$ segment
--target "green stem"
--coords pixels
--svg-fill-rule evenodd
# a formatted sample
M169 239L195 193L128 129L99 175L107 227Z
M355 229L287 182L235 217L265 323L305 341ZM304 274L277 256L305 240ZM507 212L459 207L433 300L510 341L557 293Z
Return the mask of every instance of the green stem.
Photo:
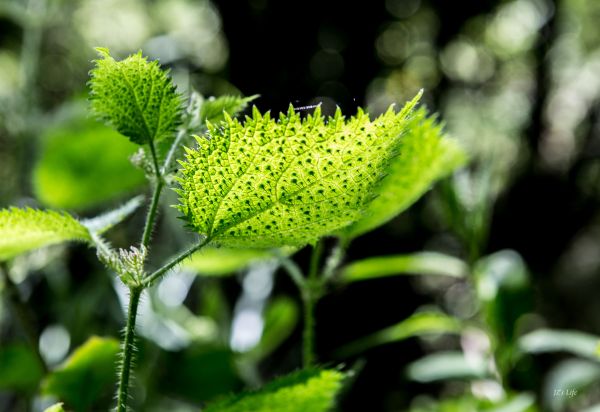
M181 142L188 132L187 128L182 128L184 129L179 130L177 134L176 138L171 146L169 151L165 159L162 169L162 175L169 173L169 169L172 162L174 160L175 154Z
M160 197L164 183L158 162L154 145L152 140L149 145L151 151L156 179L151 205L147 215L142 238L141 245L143 248L147 248L149 244L151 235L153 229L157 214Z
M304 310L303 350L303 364L304 368L311 367L315 361L315 306L322 293L322 285L318 278L319 266L324 248L324 242L320 239L314 247L311 257L309 272L307 281L305 282L301 291L303 300Z
M210 242L210 238L206 237L200 242L187 250L176 256L160 268L155 271L143 279L142 284L144 288L151 286L154 281L155 281L182 261L187 258Z
M126 412L131 368L135 349L135 326L139 301L143 288L132 286L130 289L130 296L124 342L122 348L122 363L119 375L119 383L117 395L117 412Z
M27 340L41 367L45 375L48 371L48 368L39 350L38 341L39 343L39 335L34 325L32 313L27 305L23 301L16 285L10 277L6 263L0 263L0 275L4 283L7 299L9 301L16 318L17 318L25 334Z

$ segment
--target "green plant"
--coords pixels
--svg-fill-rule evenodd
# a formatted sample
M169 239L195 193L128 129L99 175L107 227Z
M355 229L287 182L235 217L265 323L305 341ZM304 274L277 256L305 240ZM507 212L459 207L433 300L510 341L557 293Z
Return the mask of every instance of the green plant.
M314 347L315 306L338 271L346 249L355 238L385 223L415 202L432 184L464 163L466 157L454 140L445 136L440 125L422 108L416 108L420 94L397 112L392 108L373 120L362 110L347 120L338 109L332 117L325 118L319 110L303 118L292 107L276 119L254 107L250 116L241 121L233 117L254 98L227 97L206 101L193 94L186 101L177 91L168 75L156 62L148 62L140 52L118 62L104 49L97 49L100 56L91 72L90 97L92 113L142 148L135 160L146 173L153 190L140 241L126 249L115 249L102 237L103 233L135 211L141 204L141 198L135 198L120 208L90 220L77 220L68 213L15 208L0 211L0 259L5 260L32 249L70 240L82 241L95 248L102 263L117 274L129 291L127 320L121 348L116 410L126 411L136 343L135 328L141 294L183 261L193 256L201 261L197 251L208 246L242 250L251 257L274 256L298 286L304 306L304 372L267 386L261 394L244 394L209 407L211 411L238 410L270 410L290 402L315 410L328 410L346 375L336 370L312 370L316 362ZM164 187L173 187L179 197L177 208L182 214L188 228L198 235L197 242L152 271L147 264L152 251L152 236ZM90 399L64 397L61 391L70 384L77 385L76 364L88 362L85 347L46 381L45 387L77 410L89 407ZM307 245L313 246L308 275L304 274L288 255ZM114 342L92 340L88 345L101 345L109 358ZM337 238L337 243L326 258L325 237ZM106 374L95 377L101 382ZM296 390L296 384L308 385ZM12 296L17 306L19 296Z

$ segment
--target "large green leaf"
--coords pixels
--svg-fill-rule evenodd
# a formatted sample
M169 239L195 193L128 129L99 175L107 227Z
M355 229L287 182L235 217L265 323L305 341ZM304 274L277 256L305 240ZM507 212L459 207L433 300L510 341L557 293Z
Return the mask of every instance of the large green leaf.
M347 357L363 351L374 346L392 342L399 341L418 336L442 334L447 333L459 333L462 328L461 324L459 320L439 312L423 312L413 314L408 318L397 324L384 329L346 345L337 352L340 357Z
M227 115L226 121L218 126L210 125L208 138L198 138L198 149L188 151L179 180L181 187L179 208L193 229L224 245L239 247L276 247L284 245L301 246L340 229L360 218L375 194L375 190L390 161L398 152L402 134L410 123L407 119L417 101L419 95L398 114L391 109L373 121L361 111L346 122L339 109L334 116L326 120L317 108L314 114L302 119L291 106L286 116L282 113L276 122L267 112L263 117L255 107L252 118L248 117L243 124Z
M79 411L89 410L92 405L103 395L109 394L116 381L116 374L117 356L119 349L119 342L111 338L102 338L93 336L80 347L59 367L50 374L44 381L42 387L43 393L55 396L66 404L67 408Z
M40 362L31 349L24 345L14 344L8 344L0 347L0 390L34 390L43 376L43 371Z
M276 411L297 412L322 412L329 411L334 405L336 395L341 388L345 375L337 370L320 370L312 369L298 372L271 382L259 391L242 393L208 406L204 412L272 412Z
M387 222L406 209L422 196L436 180L444 177L465 163L466 158L465 154L456 141L451 139L444 135L441 125L436 122L435 118L427 117L427 111L423 108L419 108L411 119L402 137L398 156L391 163L386 176L379 187L378 195L370 204L364 217L348 228L345 232L348 237L355 237L378 227Z
M10 208L0 210L0 261L9 259L19 254L38 248L66 241L91 241L90 234L87 228L67 213L29 209Z
M439 275L455 277L464 277L468 270L466 263L459 259L448 255L434 252L419 252L410 254L375 257L365 259L353 262L342 268L340 279L345 282L352 282L396 275L416 274L433 275Z
M110 128L92 120L79 118L62 124L47 131L44 135L40 158L33 172L33 184L36 195L43 204L56 208L86 209L133 191L145 182L144 173L132 165L128 158L136 151L137 146L123 138Z
M95 61L96 67L90 72L91 106L96 116L113 126L117 131L126 136L132 141L139 144L144 144L172 135L181 121L182 100L167 72L163 71L156 61L149 62L139 53L132 55L121 61L116 61L105 48L97 48L100 58Z

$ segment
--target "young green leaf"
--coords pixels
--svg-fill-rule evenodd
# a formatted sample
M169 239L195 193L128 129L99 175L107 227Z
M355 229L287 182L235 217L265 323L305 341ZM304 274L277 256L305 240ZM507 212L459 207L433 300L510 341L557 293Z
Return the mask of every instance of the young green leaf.
M8 260L17 255L34 249L71 240L80 241L91 241L89 230L69 214L62 212L48 211L29 209L10 208L0 210L0 261Z
M68 407L77 410L88 410L101 395L110 390L116 379L117 354L119 350L119 344L117 340L110 338L102 338L94 336L89 339L80 347L60 366L48 375L42 385L42 393L53 395L66 403Z
M399 154L390 164L387 175L382 181L378 191L378 195L370 204L364 217L345 230L343 235L353 238L374 229L390 220L408 208L422 196L431 186L435 181L446 176L465 162L466 158L465 154L456 141L445 136L440 125L434 117L428 117L426 109L420 108L413 114L406 127L406 132L400 141Z
M132 141L139 144L144 144L159 140L174 133L181 120L182 100L167 72L162 70L156 61L149 62L139 52L121 61L116 61L105 48L96 48L101 58L95 61L96 67L90 72L91 78L89 83L91 89L90 96L92 109L96 116L114 127L117 131L126 136Z
M559 351L568 352L581 357L592 359L596 361L600 361L600 337L593 335L577 331L543 329L539 329L522 336L519 340L519 348L522 352L529 353L560 352Z
M327 120L322 116L319 108L303 120L290 105L287 115L281 114L277 121L271 119L269 114L261 115L256 108L243 124L227 115L225 121L219 127L209 124L209 139L197 138L199 148L188 151L179 180L180 209L194 230L224 245L236 247L255 247L302 246L348 225L361 217L390 161L398 152L402 135L409 123L408 118L420 95L405 106L401 113L395 113L392 108L372 122L362 110L346 122L339 110Z
M212 123L217 123L225 120L225 112L232 117L246 109L249 103L257 98L259 96L257 95L247 97L233 96L228 96L212 97L204 100L200 108L200 120L202 124L207 122Z
M242 393L208 406L204 412L270 412L274 411L301 412L309 411L314 412L322 412L329 411L334 405L336 395L342 386L345 375L337 370L321 370L311 369L298 372L271 382L259 391Z
M461 322L457 319L439 312L423 312L414 314L397 324L384 329L346 345L338 350L338 356L343 357L351 356L378 345L404 340L412 337L429 335L453 333L459 333L462 328Z
M468 269L466 263L460 259L440 253L432 252L421 252L403 255L393 255L369 258L353 262L342 268L340 279L345 282L353 282L397 275L416 274L449 276L454 277L464 277Z

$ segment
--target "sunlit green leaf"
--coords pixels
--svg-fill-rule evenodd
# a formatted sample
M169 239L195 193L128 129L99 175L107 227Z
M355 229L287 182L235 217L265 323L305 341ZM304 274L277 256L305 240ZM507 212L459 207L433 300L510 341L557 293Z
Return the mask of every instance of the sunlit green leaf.
M475 359L466 358L462 352L438 352L424 357L411 363L407 368L407 374L410 379L423 383L453 379L467 380L487 377L490 373L483 359Z
M44 204L55 208L86 209L131 192L142 185L145 181L144 173L132 165L129 158L137 149L136 145L122 138L119 134L108 127L89 119L77 119L48 130L43 137L40 158L33 171L33 186L37 197Z
M466 155L455 140L451 139L444 135L441 125L432 117L427 117L427 112L423 107L415 112L400 139L399 155L390 163L390 167L386 170L387 176L383 179L378 191L378 195L370 204L363 218L356 222L345 231L347 236L354 237L367 232L387 222L408 208L428 190L435 181L448 175L454 170L464 164L466 160Z
M87 410L103 395L110 393L116 381L116 374L117 356L119 349L119 341L110 338L91 337L81 346L60 366L48 375L41 386L44 394L52 395L65 402L67 409L73 408L78 411Z
M297 412L322 412L329 411L334 405L336 395L341 388L345 375L337 370L316 370L312 369L298 372L275 380L266 385L259 391L242 393L208 406L204 412L272 412L276 411Z
M44 412L65 412L63 408L63 403L57 403L45 409Z
M34 390L43 376L43 371L41 367L40 362L31 349L24 345L14 344L8 344L0 347L0 390Z
M260 249L244 249L216 248L208 247L200 250L193 255L183 263L183 267L197 272L202 275L207 276L220 276L233 274L254 262L273 258L273 255L268 250Z
M521 351L528 353L565 352L598 361L600 360L598 349L600 344L600 337L586 333L576 331L544 329L539 329L522 336L519 340L519 347Z
M92 110L96 116L111 125L120 133L126 136L134 143L143 144L151 142L173 134L181 121L182 101L166 71L162 70L156 61L148 62L140 52L120 61L116 61L105 48L97 48L100 58L95 61L95 67L90 73L90 96Z
M420 312L412 315L408 318L397 324L360 339L344 346L337 352L340 357L345 357L354 355L372 347L383 344L398 341L417 336L432 335L448 333L458 333L461 329L461 324L459 320L439 312Z
M407 117L418 100L420 94L399 113L395 113L392 109L373 121L362 111L346 122L339 109L333 118L325 119L318 108L315 113L303 119L292 107L276 121L254 109L252 118L248 117L244 124L226 115L226 121L218 126L210 125L208 138L198 138L198 149L188 150L179 181L182 189L178 190L180 200L179 209L194 230L226 246L255 247L303 246L344 227L358 219L374 196L374 191L391 159L396 155L401 144L401 136L408 124Z
M468 269L466 263L459 259L448 255L434 252L420 252L416 253L403 255L393 255L369 258L353 262L344 267L341 271L341 279L345 282L352 282L377 278L396 275L404 275L408 274L417 275L421 274L428 275L439 275L455 277L464 277Z
M71 240L82 241L90 241L90 235L87 229L79 222L67 213L29 209L10 208L0 210L0 261L9 259L17 255L37 248Z

